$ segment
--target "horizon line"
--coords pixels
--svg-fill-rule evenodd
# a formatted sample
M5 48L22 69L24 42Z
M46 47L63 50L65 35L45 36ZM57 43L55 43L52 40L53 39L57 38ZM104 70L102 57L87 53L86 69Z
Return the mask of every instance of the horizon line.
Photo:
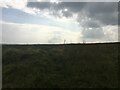
M15 43L17 44L13 43L0 43L0 45L67 45L78 44L82 44L80 45L85 44L107 44L116 43L120 43L119 41L115 41L117 42L92 42L78 43Z

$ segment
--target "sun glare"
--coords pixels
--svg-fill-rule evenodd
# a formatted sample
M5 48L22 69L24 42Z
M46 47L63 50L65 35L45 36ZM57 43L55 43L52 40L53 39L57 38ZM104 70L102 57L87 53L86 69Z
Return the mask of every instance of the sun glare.
M56 4L60 3L60 0L50 0L51 3L56 3Z
M67 7L66 9L65 7L64 11L68 11Z

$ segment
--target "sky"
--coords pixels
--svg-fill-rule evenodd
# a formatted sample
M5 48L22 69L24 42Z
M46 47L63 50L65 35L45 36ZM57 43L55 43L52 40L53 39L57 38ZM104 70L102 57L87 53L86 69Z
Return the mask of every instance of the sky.
M88 2L89 0L85 0L87 2L82 2L83 0L80 3L79 0L75 0L72 2L73 0L64 0L64 2L59 0L4 0L0 2L0 10L2 10L1 14L0 15L0 24L2 28L0 32L2 32L2 36L0 33L0 35L2 38L1 43L16 44L60 44L64 43L64 40L66 40L66 43L81 43L84 41L87 43L94 43L99 42L97 43L110 42L117 42L118 40L118 5L117 0L114 0L117 2L106 2L110 0L104 0L104 2Z

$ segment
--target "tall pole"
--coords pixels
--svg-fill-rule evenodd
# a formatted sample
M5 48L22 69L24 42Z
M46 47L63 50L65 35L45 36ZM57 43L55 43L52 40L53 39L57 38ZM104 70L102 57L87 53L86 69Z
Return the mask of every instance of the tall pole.
M64 38L64 45L66 41Z
M85 44L85 40L83 40L83 44Z

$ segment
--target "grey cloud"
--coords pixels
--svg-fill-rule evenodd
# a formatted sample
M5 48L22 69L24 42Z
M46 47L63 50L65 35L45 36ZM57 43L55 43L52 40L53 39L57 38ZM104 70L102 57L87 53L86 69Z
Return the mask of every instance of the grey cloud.
M68 11L62 11L63 15L63 16L68 17L72 17L72 13Z
M82 29L83 38L90 38L94 39L97 38L101 38L105 36L103 31L101 27L108 25L118 25L118 3L116 2L64 2L57 4L51 4L50 2L46 2L45 4L45 2L39 3L28 2L27 6L30 7L34 8L32 7L38 8L42 10L45 9L49 9L53 16L59 17L61 18L58 12L61 10L63 10L62 12L63 16L68 18L73 16L73 14L77 14L78 16L76 20L84 29L83 31ZM53 37L50 41L50 42L58 39L56 38L58 37ZM64 11L64 9L68 9L68 11ZM93 29L88 29L91 28Z
M97 0L73 0L75 1L71 0L58 0L56 1L67 2L97 2L99 1ZM119 2L119 0L100 0L99 2ZM39 0L39 2L49 2L51 0ZM30 2L36 2L37 1L38 3L38 0L27 0Z
M100 23L98 21L92 20L88 20L83 22L82 21L82 26L86 28L97 28L101 27Z
M28 2L27 5L29 7L42 9L49 9L51 6L50 2Z
M82 31L83 37L84 38L95 39L99 39L104 37L104 33L102 29L103 28L94 28L90 29L86 28L86 29Z
M62 2L58 4L47 2L29 2L28 1L27 6L33 8L38 8L42 10L45 9L49 9L51 13L52 12L56 12L54 13L52 14L59 17L61 15L57 14L54 14L57 13L61 10L64 10L66 8L68 9L68 12L64 12L64 11L62 13L64 17L72 17L72 14L76 13L77 14L78 14L78 20L76 21L81 22L81 19L79 17L81 15L85 15L82 17L86 16L92 18L94 20L98 20L104 25L116 25L118 24L117 19L118 21L118 14L117 16L118 8L118 3L116 2Z
M117 25L118 23L118 14L116 13L113 13L109 14L99 14L93 17L93 18L97 19L104 25Z
M87 13L88 17L92 17L90 18L95 19L101 21L101 23L105 24L106 25L117 25L118 24L117 19L118 21L118 13L117 15L118 9L118 3L116 2L101 2L97 3L95 2L93 3L88 3L86 7L85 6L86 15Z
M87 3L85 2L63 2L59 4L59 8L60 7L68 8L71 12L77 13L81 11L85 6Z
M57 3L43 2L28 2L27 5L28 7L32 7L33 9L33 7L41 9L48 9L52 7L57 10L67 8L71 10L71 11L78 12L85 6L86 2L63 2L56 4Z
M37 8L41 10L47 9L51 11L49 12L53 12L56 11L56 13L57 13L61 10L67 9L66 8L70 11L68 12L63 12L65 11L61 12L63 13L63 16L67 17L71 16L71 18L73 13L77 13L81 11L85 5L87 3L85 2L80 2L82 3L76 2L62 2L58 4L54 3L46 2L29 2L28 1L27 6L33 8ZM58 14L54 14L52 14L56 16Z
M116 2L89 2L86 7L85 7L87 11L91 13L92 15L96 14L105 13L109 13L117 11L118 5L118 3Z

